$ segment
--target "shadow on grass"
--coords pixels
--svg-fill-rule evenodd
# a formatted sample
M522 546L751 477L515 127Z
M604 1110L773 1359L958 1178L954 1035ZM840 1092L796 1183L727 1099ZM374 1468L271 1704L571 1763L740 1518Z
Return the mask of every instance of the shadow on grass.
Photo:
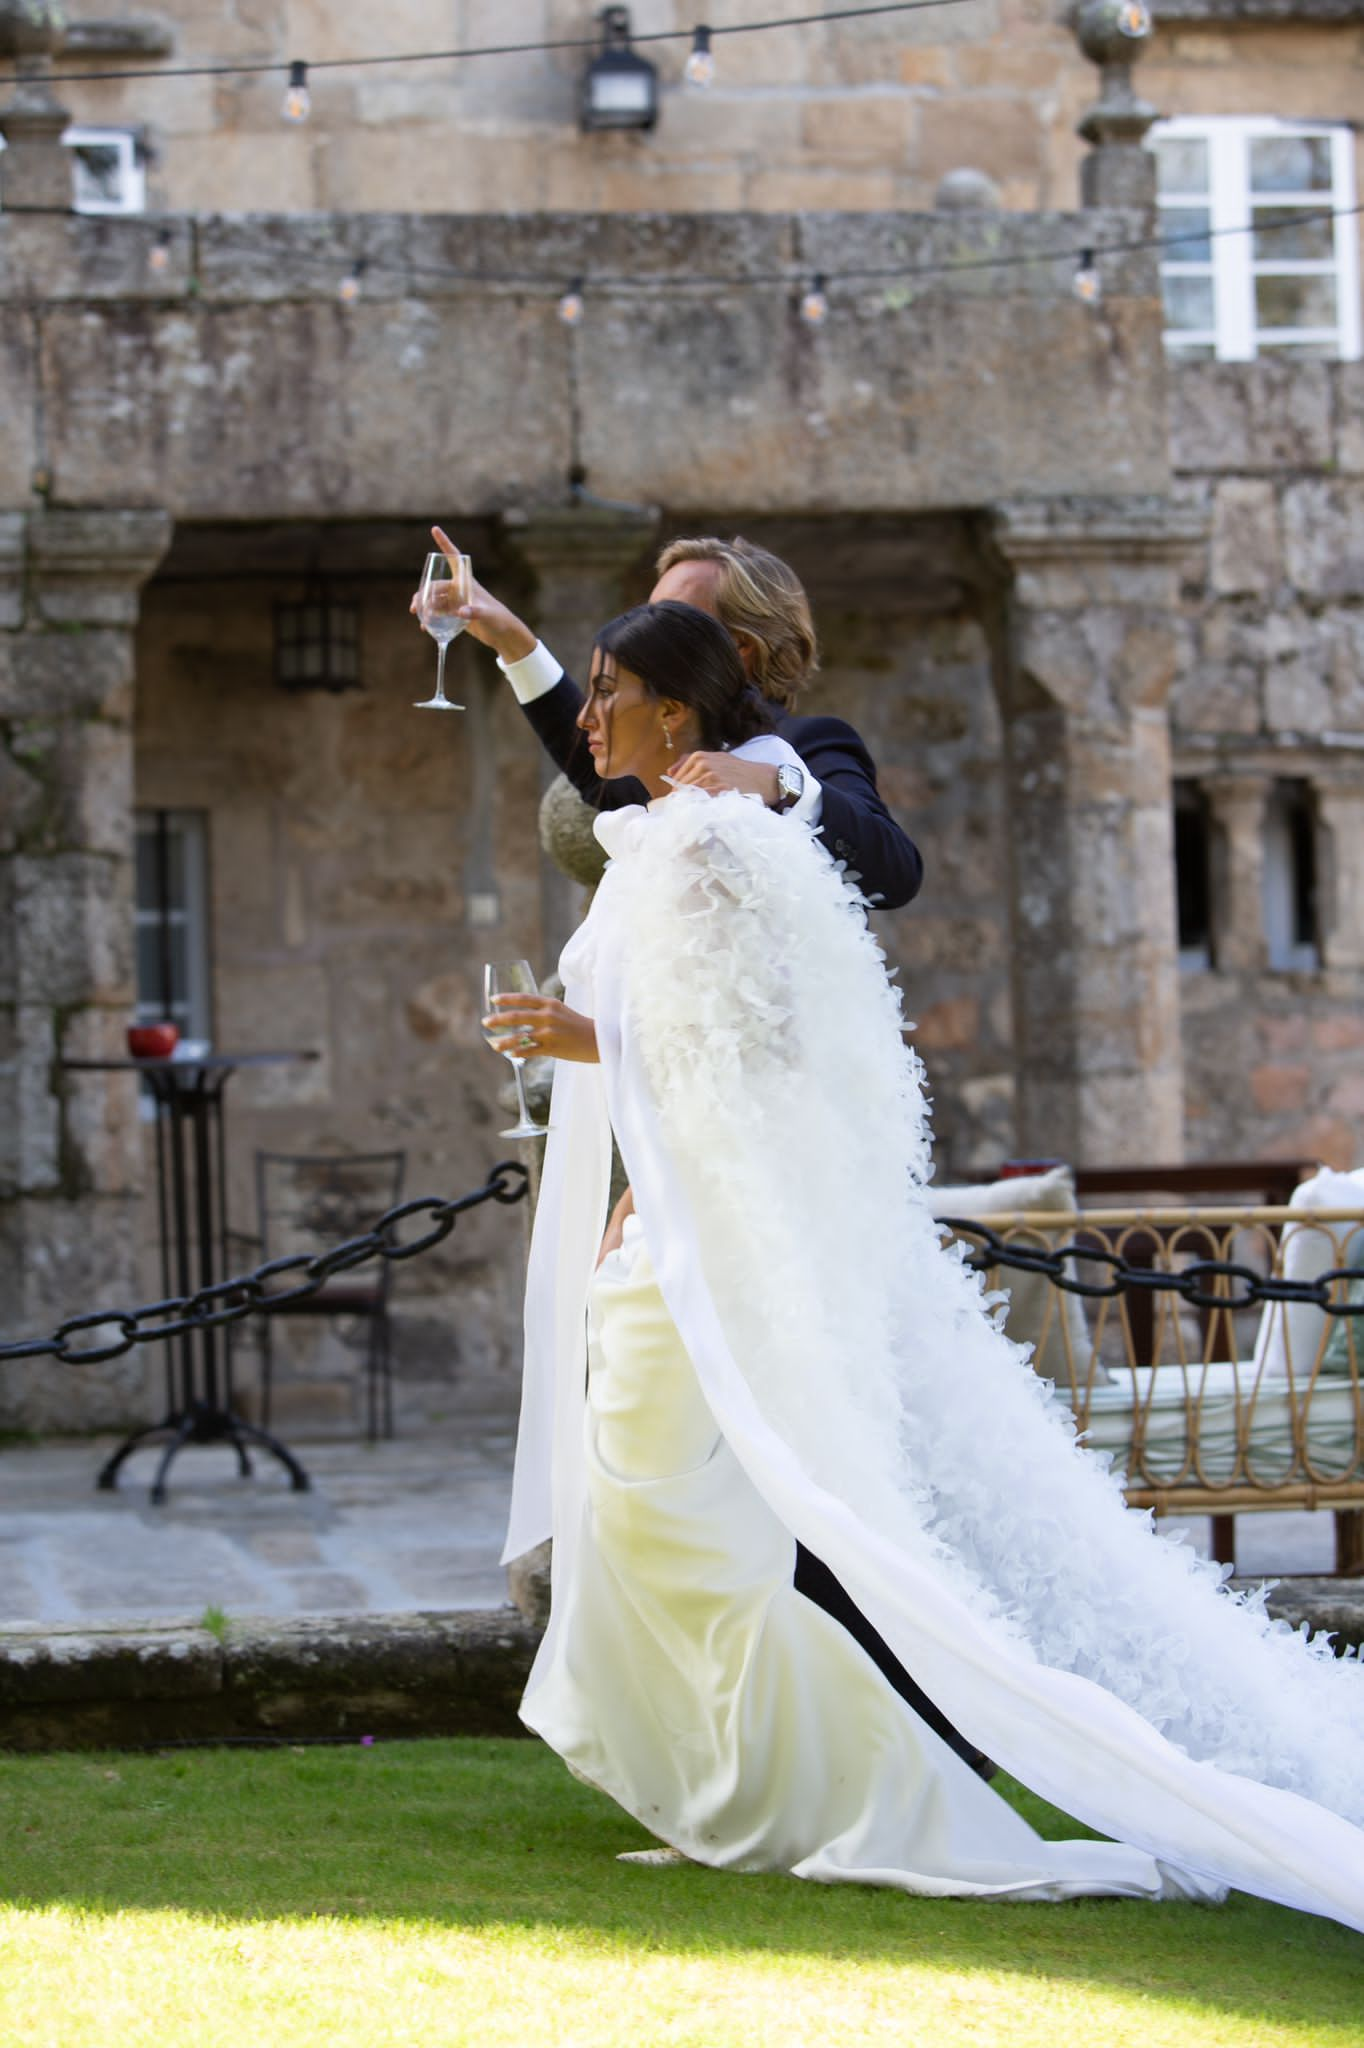
M1357 2041L1363 1941L1344 1927L1237 1895L1222 1909L1098 1900L1032 1906L918 1899L870 1888L813 1886L782 1877L620 1866L615 1855L648 1839L609 1800L574 1781L539 1743L464 1740L354 1748L0 1759L0 1883L11 1905L69 1907L91 1912L176 1910L223 1922L331 1917L578 1939L604 1953L765 1955L996 1973L1112 1990L1254 2022L1315 2026ZM1046 1835L1088 1833L1012 1785L1007 1796Z

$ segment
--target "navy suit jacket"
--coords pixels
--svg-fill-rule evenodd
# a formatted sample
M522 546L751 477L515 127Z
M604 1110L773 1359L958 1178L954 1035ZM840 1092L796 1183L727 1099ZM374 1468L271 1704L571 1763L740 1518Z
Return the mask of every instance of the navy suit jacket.
M924 866L917 847L892 817L878 791L874 763L860 735L846 722L827 716L802 717L773 708L773 730L798 753L822 788L820 834L830 854L857 874L864 893L882 908L897 908L911 901L921 887ZM649 801L646 788L631 778L600 780L576 720L583 704L582 692L566 672L553 689L521 707L548 753L589 804L601 810Z

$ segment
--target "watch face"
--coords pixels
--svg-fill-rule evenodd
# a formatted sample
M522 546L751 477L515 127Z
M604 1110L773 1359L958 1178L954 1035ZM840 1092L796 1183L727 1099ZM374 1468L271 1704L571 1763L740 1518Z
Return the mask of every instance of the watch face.
M800 769L788 763L779 765L777 777L780 800L783 806L796 802L802 793L804 785L804 776Z

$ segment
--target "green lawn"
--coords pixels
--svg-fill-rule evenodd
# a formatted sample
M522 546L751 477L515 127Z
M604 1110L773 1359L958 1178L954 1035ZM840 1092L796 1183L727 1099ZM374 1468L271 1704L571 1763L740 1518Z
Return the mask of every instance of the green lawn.
M0 1847L7 1904L0 1912L0 2045L9 2048L434 2048L467 2043L483 2048L730 2048L895 2044L895 2048L1168 2048L1257 2048L1257 2044L1358 2044L1364 2031L1364 1940L1334 1925L1237 1897L1223 1910L1096 1901L1060 1906L991 1906L707 1872L619 1867L614 1852L643 1842L639 1829L532 1743L454 1741L298 1751L198 1751L158 1756L0 1758ZM1010 1795L1046 1833L1063 1831L1061 1818L1017 1790Z

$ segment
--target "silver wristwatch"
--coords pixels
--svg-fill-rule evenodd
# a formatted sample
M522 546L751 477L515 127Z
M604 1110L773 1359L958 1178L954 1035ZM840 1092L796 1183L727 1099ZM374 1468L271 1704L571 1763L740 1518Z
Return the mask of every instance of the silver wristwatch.
M781 763L777 769L777 782L778 794L775 808L780 812L789 811L800 799L805 789L805 776L802 768L790 763Z

